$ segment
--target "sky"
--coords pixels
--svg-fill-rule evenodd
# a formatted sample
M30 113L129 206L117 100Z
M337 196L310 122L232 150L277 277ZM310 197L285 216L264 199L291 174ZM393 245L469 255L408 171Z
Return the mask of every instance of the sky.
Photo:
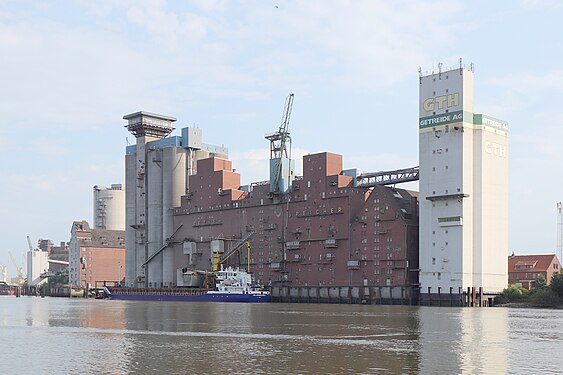
M202 128L204 143L225 145L244 184L268 179L269 142L263 136L279 129L286 95L295 93L290 128L299 173L303 154L327 151L343 155L344 168L356 168L369 172L418 166L418 70L431 71L441 63L448 67L474 63L475 77L475 111L509 121L509 251L518 254L555 253L557 244L557 202L563 201L563 51L563 2L543 0L487 1L346 1L324 0L292 1L281 0L241 1L206 0L184 1L100 0L35 1L7 0L0 1L0 253L0 264L8 266L10 277L16 275L8 251L23 268L28 235L35 246L39 238L69 242L72 221L92 219L92 187L124 182L124 147L135 140L124 127L123 115L142 110L177 117L175 133L188 125Z

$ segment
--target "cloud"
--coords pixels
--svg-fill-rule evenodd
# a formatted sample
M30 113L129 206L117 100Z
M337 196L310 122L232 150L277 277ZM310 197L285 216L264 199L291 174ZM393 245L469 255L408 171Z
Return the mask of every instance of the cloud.
M237 170L241 175L241 179L243 185L261 181L265 181L269 179L269 164L270 152L269 148L257 148L248 150L231 152L229 157L233 162L233 168ZM294 148L292 151L292 158L295 162L295 175L302 175L302 160L304 155L310 154L310 151L299 148Z
M563 70L555 69L557 70L551 70L543 74L536 74L524 72L503 76L491 79L491 84L519 93L529 93L533 91L553 90L562 91L563 89Z

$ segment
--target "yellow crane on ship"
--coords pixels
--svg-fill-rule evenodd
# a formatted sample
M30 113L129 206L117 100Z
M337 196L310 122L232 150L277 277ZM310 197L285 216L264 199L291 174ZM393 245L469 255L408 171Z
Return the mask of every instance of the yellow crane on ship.
M213 252L213 272L217 272L219 269L219 267L235 254L242 250L246 247L247 253L247 272L250 273L250 250L251 248L249 240L245 240L238 245L227 253L223 255L218 252Z

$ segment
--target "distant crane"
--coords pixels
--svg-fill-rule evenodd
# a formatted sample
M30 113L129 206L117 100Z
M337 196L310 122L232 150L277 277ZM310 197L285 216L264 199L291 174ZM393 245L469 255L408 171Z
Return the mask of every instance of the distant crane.
M8 283L7 276L7 267L0 264L0 269L1 275L0 282Z
M273 179L271 182L271 192L275 194L280 193L279 183L282 175L283 157L291 160L291 139L289 129L289 125L293 103L294 98L294 94L292 93L288 95L282 116L282 122L277 132L267 135L264 137L270 141L270 159L275 161L275 168L273 172Z
M23 285L25 283L26 279L23 274L23 268L18 266L18 265L15 259L10 251L8 253L13 264L16 269L17 275L17 282L15 282L19 285Z

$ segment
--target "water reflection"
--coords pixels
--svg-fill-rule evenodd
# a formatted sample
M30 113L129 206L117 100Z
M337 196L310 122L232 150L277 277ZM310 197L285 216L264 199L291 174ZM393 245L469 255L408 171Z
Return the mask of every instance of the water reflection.
M420 367L424 373L505 373L507 369L507 353L506 343L508 338L507 333L507 309L473 308L443 308L421 307L418 314L421 326L420 345L422 362Z
M52 298L14 298L0 300L0 330L10 343L4 347L0 373L165 373L176 374L192 372L241 374L256 373L291 374L332 373L507 373L524 374L532 372L558 373L562 365L563 310L513 310L498 308L447 308L392 306L257 304L199 303L74 300ZM33 353L33 361L28 360L29 353L21 348L42 347Z

